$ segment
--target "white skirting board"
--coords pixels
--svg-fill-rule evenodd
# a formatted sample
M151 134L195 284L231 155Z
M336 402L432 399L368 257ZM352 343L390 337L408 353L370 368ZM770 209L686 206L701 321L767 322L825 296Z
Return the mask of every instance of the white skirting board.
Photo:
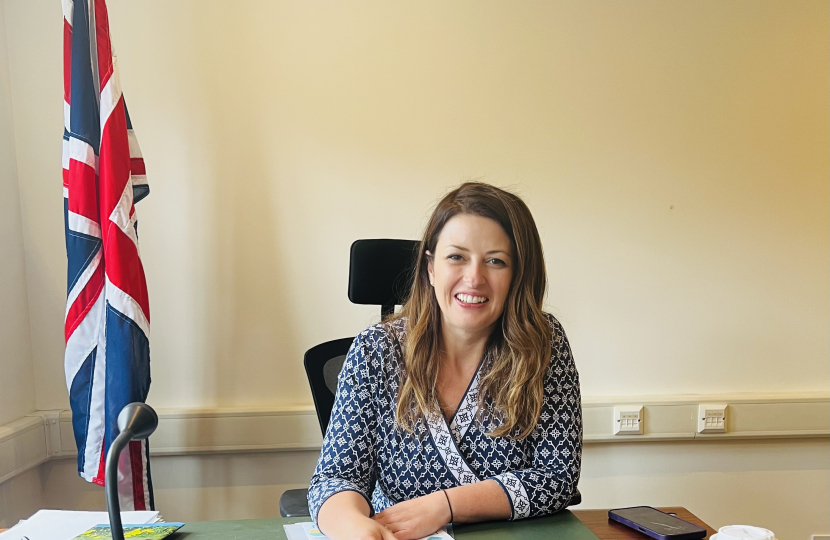
M802 393L798 394L764 394L656 396L585 398L583 402L584 444L677 441L703 443L710 440L830 437L830 394ZM193 454L319 450L322 439L316 414L312 406L288 406L270 409L159 409L159 427L150 439L151 455L189 455ZM76 456L70 411L36 411L20 420L0 427L0 483L30 469L51 458ZM700 434L696 432L698 406L701 402L727 404L727 432L720 434ZM643 405L644 434L640 435L613 435L613 410L615 405Z
M46 425L43 418L36 416L28 416L0 427L0 483L4 482L43 463L50 457L47 450L46 436L47 434Z

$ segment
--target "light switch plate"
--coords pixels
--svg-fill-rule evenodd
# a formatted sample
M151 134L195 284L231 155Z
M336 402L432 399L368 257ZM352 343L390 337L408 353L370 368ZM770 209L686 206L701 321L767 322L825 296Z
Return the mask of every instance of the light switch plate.
M700 404L697 419L697 432L702 434L717 433L727 433L727 418L726 413L727 405L723 404Z
M643 406L635 405L627 405L623 406L614 406L614 422L613 433L616 435L642 435L644 426L643 417Z

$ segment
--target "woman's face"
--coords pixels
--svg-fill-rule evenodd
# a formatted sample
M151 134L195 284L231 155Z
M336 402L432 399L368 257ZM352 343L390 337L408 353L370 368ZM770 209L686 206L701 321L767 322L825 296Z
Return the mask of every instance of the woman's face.
M479 216L462 214L455 216L448 221L439 235L432 261L428 265L428 271L442 315L442 323L446 331L468 335L482 333L488 335L502 313L509 290L513 271L513 256L511 243L506 233L496 221Z

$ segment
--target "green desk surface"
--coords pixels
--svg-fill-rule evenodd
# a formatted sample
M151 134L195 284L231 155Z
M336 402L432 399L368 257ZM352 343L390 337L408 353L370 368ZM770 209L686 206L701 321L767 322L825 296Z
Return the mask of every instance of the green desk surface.
M566 510L555 515L521 520L515 522L497 521L466 525L453 525L453 535L458 540L523 540L527 539L540 540L550 539L563 540L597 540L596 536L577 518L571 512ZM284 524L308 521L308 518L275 518L269 519L203 522L188 523L176 533L170 536L169 540L287 540L283 528Z

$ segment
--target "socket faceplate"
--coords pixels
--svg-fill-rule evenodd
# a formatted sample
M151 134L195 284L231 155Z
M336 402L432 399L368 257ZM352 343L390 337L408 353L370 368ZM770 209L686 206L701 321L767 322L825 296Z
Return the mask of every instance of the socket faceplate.
M711 433L726 433L727 429L727 420L726 411L727 405L723 404L699 404L697 420L697 429L698 433L706 434Z
M635 406L627 405L625 406L618 406L614 407L614 424L613 431L615 435L643 435L643 406Z

